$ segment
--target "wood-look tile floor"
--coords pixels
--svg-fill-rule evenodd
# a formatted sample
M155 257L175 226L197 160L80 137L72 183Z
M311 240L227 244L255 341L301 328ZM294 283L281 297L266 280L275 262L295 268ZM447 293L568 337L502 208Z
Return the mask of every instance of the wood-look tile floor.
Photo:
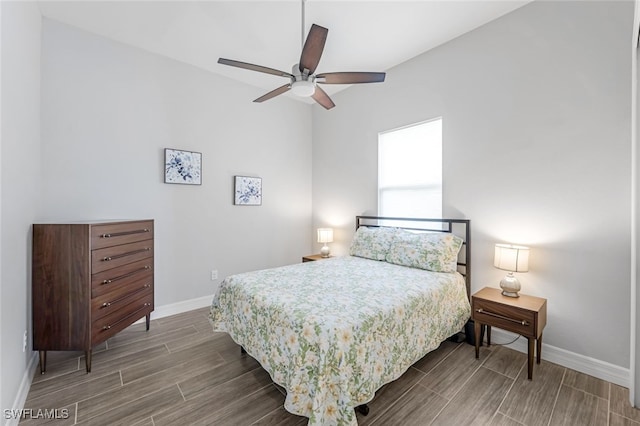
M283 408L284 392L251 357L241 354L238 346L225 334L212 332L207 317L208 309L204 308L152 321L148 333L142 324L133 325L94 350L92 372L86 375L83 354L76 352L49 352L46 375L35 374L25 405L35 416L38 409L58 409L58 417L68 417L46 422L63 425L79 424L96 425L305 425L308 419L287 413ZM447 341L415 364L398 380L380 389L371 403L369 416L358 415L359 425L462 425L479 424L502 425L640 425L640 410L630 407L627 389L545 361L535 366L533 380L527 381L526 355L500 346L482 347L480 359L475 359L474 347L464 343L457 344ZM20 423L26 425L44 423L43 419L24 418Z

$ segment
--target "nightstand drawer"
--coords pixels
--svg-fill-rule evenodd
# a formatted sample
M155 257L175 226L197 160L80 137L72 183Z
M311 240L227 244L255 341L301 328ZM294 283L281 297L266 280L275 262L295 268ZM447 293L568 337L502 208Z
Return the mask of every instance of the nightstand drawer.
M536 337L535 332L536 328L535 323L535 312L527 311L502 304L473 298L473 320L485 324L487 324L526 336Z

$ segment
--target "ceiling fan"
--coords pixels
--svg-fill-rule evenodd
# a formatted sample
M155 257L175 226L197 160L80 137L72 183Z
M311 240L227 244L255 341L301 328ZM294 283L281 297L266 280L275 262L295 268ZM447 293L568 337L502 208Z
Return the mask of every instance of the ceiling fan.
M263 102L290 90L296 95L306 97L310 96L319 104L328 110L336 106L328 95L318 84L350 84L383 82L385 78L385 72L338 72L314 74L321 58L329 29L313 24L304 42L299 62L292 67L291 73L258 65L222 58L218 58L218 63L254 71L280 76L290 79L289 83L279 87L254 100L254 102ZM304 37L304 12L305 0L302 0L302 37Z

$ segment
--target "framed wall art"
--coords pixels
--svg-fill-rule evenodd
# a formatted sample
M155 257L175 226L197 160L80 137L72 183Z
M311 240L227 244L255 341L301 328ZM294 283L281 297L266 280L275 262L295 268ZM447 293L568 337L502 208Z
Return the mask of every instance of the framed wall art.
M202 154L198 152L194 152L167 148L165 150L165 183L169 183L195 185L201 185Z
M250 205L254 206L262 204L262 179L258 177L236 176L234 178L234 205Z

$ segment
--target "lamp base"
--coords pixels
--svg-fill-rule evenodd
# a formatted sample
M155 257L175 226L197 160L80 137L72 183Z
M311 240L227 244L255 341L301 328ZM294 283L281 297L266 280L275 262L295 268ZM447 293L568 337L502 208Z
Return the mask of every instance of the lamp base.
M321 249L320 251L321 257L326 258L330 257L330 248L325 244Z
M510 272L500 281L500 286L502 290L502 295L515 298L519 297L518 293L521 289L521 286L518 280L513 274L514 273Z

